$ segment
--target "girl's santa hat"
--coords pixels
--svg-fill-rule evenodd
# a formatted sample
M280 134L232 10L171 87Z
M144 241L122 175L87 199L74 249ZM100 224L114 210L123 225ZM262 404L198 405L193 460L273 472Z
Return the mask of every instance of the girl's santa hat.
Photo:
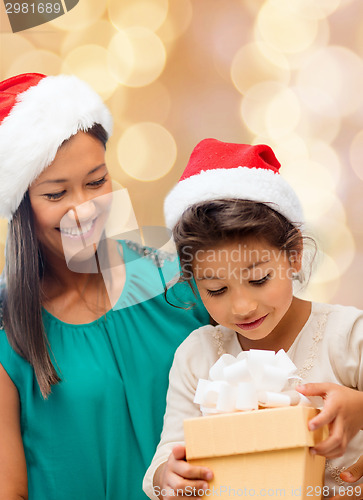
M0 217L11 218L21 202L29 186L54 159L58 149L63 142L81 130L86 131L98 122L110 136L112 129L112 119L110 113L99 96L87 84L76 77L67 75L49 76L41 74L31 73L14 76L0 83Z
M213 139L205 139L198 144L193 151L185 170L178 183L165 198L164 211L167 228L173 228L187 208L199 202L223 199L237 199L250 200L266 204L283 215L291 222L296 225L301 225L303 221L303 215L301 206L296 194L290 185L279 174L280 164L270 147L266 145L251 145L226 143Z

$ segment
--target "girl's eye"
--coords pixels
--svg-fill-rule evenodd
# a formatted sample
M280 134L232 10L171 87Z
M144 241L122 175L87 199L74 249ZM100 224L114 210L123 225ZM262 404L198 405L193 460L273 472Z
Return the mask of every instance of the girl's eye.
M106 178L107 174L105 176L98 180L88 183L89 186L93 187L97 187L102 185L106 182Z
M44 198L45 197L49 200L57 200L61 198L65 193L65 190L62 191L57 193L50 193L44 194Z
M269 273L264 277L258 280L252 280L248 282L251 284L257 286L263 285L265 283L271 278L271 274Z
M216 290L208 290L208 289L206 290L208 295L210 296L214 296L223 294L225 292L226 288L227 287L223 287L223 288Z

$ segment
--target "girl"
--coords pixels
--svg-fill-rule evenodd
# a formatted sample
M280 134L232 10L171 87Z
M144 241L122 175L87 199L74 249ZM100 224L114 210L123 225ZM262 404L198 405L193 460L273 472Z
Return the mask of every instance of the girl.
M176 489L190 493L192 487L207 489L212 470L186 464L183 442L183 419L201 415L199 407L193 401L198 379L208 379L209 369L224 352L236 356L241 350L258 349L275 350L284 349L298 368L300 376L307 382L321 382L304 386L299 389L304 395L321 395L325 401L322 412L308 423L311 430L326 424L330 426L330 436L311 451L327 456L326 481L333 495L343 482L339 476L344 466L351 465L361 454L363 447L363 379L363 312L352 307L334 306L301 300L293 295L293 280L303 281L302 260L304 238L301 231L303 219L300 204L293 190L279 175L279 163L271 149L263 145L253 146L224 143L208 138L197 145L178 184L168 195L165 202L165 215L168 226L173 228L173 234L180 259L183 279L191 284L194 277L200 297L217 326L208 325L193 331L177 350L171 371L163 433L156 453L144 479L144 489L150 498L157 498L160 491L171 492L162 498L172 498Z
M156 445L161 425L169 369L174 351L190 330L204 324L208 316L201 304L187 313L181 308L172 308L163 297L163 281L178 265L171 256L119 238L105 238L104 226L117 193L112 193L111 179L105 161L105 145L111 130L111 116L97 94L83 82L72 76L51 76L25 73L0 83L0 216L9 219L0 327L0 498L4 500L90 500L143 499L142 478ZM191 298L183 287L174 287L174 302L182 305ZM117 218L125 217L126 207L122 206Z

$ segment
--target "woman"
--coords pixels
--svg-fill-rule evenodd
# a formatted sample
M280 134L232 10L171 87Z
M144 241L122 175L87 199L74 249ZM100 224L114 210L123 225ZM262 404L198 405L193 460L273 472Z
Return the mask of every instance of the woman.
M208 321L208 316L200 302L190 295L187 286L175 285L169 292L169 300L180 308L169 305L162 294L164 278L175 273L176 261L170 256L128 241L106 238L104 228L113 198L110 178L105 161L105 145L111 130L111 116L101 100L85 83L72 76L47 76L25 73L0 83L0 216L9 219L3 287L0 342L0 498L6 500L24 499L37 500L108 500L145 498L141 488L142 478L159 438L164 410L167 376L174 350L189 332ZM187 313L183 308L192 300L196 305Z

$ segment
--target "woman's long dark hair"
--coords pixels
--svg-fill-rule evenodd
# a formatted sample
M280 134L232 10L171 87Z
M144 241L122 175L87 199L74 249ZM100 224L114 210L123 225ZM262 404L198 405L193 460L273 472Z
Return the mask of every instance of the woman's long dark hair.
M9 342L15 351L24 358L32 365L43 397L47 398L51 391L51 386L60 382L60 378L50 358L48 341L42 318L42 279L46 270L46 264L36 236L34 220L29 196L27 192L9 224L5 252L5 266L4 270L5 286L3 293L3 323ZM96 124L86 132L100 140L105 147L108 138L107 133L101 125Z

